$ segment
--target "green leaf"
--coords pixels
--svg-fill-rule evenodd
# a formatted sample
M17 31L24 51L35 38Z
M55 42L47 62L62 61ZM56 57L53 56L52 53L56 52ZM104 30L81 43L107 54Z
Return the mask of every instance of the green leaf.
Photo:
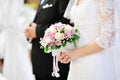
M72 39L68 39L67 42L72 43L74 41Z
M80 37L78 35L74 34L73 38L75 39L79 39Z
M63 28L60 32L60 33L64 33L65 32Z
M73 38L71 38L74 43L75 39Z
M49 49L47 44L47 46L44 48L44 52L47 53Z
M75 29L75 32L78 33L78 29Z
M55 49L56 49L56 45L55 45L50 48Z
M61 46L56 46L56 49L60 49Z
M63 44L62 42L62 46L65 47L66 45L66 40Z
M73 41L74 46L76 47L76 41Z

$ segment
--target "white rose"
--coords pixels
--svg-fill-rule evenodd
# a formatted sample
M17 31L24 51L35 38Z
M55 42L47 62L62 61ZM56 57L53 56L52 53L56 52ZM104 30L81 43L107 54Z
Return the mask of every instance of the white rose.
M58 31L55 35L55 39L63 40L64 38L64 34L59 32Z
M50 38L45 38L44 40L40 41L41 45L45 47L46 47L51 40Z
M45 46L48 44L43 42L43 41L40 41L40 44L45 47Z
M56 33L57 32L55 28L51 27L52 28L48 28L45 32L46 34L51 33Z
M46 47L47 45L47 43L45 43L41 41L42 42L40 42L42 46Z
M45 41L47 44L50 43L51 39L50 38L46 38Z
M65 32L71 32L72 31L72 27L70 25L66 25L65 28Z

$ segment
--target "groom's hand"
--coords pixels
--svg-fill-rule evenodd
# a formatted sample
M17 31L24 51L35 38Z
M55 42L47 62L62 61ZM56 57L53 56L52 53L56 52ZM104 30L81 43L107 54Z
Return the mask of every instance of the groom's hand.
M29 28L28 26L29 32L32 38L36 38L36 30L37 24L32 22L31 21Z
M37 24L32 22L31 22L29 26L25 31L26 37L30 39L31 40L35 38L36 38L36 30Z

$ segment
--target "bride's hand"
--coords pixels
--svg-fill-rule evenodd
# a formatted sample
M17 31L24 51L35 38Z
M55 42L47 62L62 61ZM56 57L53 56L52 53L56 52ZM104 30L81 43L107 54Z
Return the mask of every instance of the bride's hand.
M59 61L62 63L66 64L70 62L71 60L71 59L65 52L61 52L59 57Z

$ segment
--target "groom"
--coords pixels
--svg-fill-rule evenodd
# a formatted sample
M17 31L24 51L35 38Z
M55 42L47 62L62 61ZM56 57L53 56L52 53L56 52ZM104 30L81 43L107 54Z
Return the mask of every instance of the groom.
M42 38L46 29L52 24L53 24L57 22L62 22L68 24L69 22L70 21L64 18L63 19L63 15L68 4L69 0L42 0L38 8L36 16L34 22L31 22L29 26L25 31L26 37L32 40L32 57L33 73L35 74L36 80L67 80L67 77L69 69L69 64L65 64L59 63L60 71L61 72L59 72L61 76L58 78L52 77L51 72L52 74L53 68L53 59L51 54L46 54L43 49L40 49L40 43L39 45L40 38Z

